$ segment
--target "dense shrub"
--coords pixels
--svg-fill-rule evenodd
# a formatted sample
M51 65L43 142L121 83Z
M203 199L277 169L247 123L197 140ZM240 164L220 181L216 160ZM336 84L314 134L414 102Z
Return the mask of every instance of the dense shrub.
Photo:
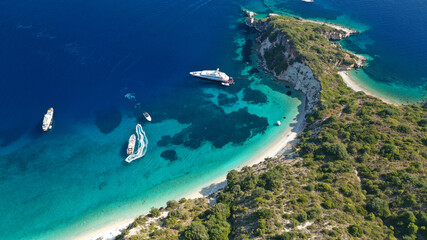
M334 143L332 144L325 144L323 147L324 152L335 160L347 160L349 157L349 155L346 148L344 144L340 143Z
M228 206L222 203L218 203L212 207L211 212L216 218L224 220L228 218L230 215L230 210Z
M330 209L335 208L335 205L333 201L331 200L325 200L322 204L322 206L326 209Z
M179 207L179 203L175 200L171 200L167 202L167 209L175 209Z
M348 228L348 230L349 234L355 237L361 237L363 234L363 230L360 226L356 225L350 225Z
M178 209L177 210L173 210L169 211L168 216L168 218L173 217L179 219L184 219L188 218L188 214L187 216L182 210Z
M301 223L305 223L303 222L307 221L308 215L307 217L307 213L303 212L299 214L298 215L296 219Z
M398 131L404 133L411 133L412 131L410 127L407 125L401 124L397 126L396 129Z
M282 186L282 182L283 174L278 171L280 170L274 169L273 170L267 171L267 172L263 174L261 178L265 181L265 188L272 191L278 190Z
M213 216L211 216L208 220L204 222L208 230L208 234L210 239L215 240L228 240L228 236L231 231L231 228L229 223L223 219L219 219Z
M384 200L379 198L375 198L373 199L367 203L367 210L373 213L377 216L384 218L389 216L390 214L389 206L388 205L387 201Z
M271 219L273 217L274 213L272 209L262 208L255 211L255 216L259 219L263 218L264 219Z
M277 235L272 239L279 240L292 240L296 238L296 234L293 232L285 232L279 235Z
M317 183L316 190L317 190L321 192L329 192L333 191L332 186L331 188L330 184L326 183L319 183L318 185Z
M304 189L306 189L308 191L314 191L315 190L315 186L311 184L309 184L305 186Z
M158 208L152 207L149 213L152 217L159 217L160 215L160 210Z
M427 127L427 118L424 118L418 121L418 125L422 127Z
M384 118L388 116L396 116L398 114L398 110L394 108L390 107L384 109L379 112L378 113L379 116Z
M301 154L305 154L314 153L317 149L317 145L313 143L304 143L301 148L300 152Z
M247 191L255 188L258 182L258 177L252 173L249 173L244 179L241 184L240 184L243 190Z
M397 157L399 152L396 146L392 144L386 144L381 148L380 153L382 156L391 160L396 159L400 159L395 157Z
M237 170L234 170L234 169L230 171L227 175L227 180L228 184L233 185L239 180L239 178Z
M420 211L417 215L417 225L420 226L424 227L426 231L427 229L427 213L425 212Z
M347 114L354 113L357 109L358 108L357 105L353 104L352 104L348 105L344 108L343 112L344 110L344 113L349 113Z
M314 219L318 218L321 214L322 210L320 208L316 207L313 208L309 210L308 209L307 215L307 219L311 220Z
M189 240L209 240L209 236L207 228L202 224L198 222L193 222L187 229L184 233L184 239Z
M414 194L407 194L409 195L405 196L404 201L405 206L409 207L413 206L417 204L416 197Z

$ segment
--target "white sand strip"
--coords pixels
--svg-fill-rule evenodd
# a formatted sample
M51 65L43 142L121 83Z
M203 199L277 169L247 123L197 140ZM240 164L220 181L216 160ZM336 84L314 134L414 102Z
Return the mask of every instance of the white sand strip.
M389 99L387 99L374 93L363 86L350 76L350 74L346 71L339 71L339 75L341 76L343 80L347 85L349 87L355 91L358 92L358 91L362 91L366 94L370 96L372 96L382 100L383 102L397 106L400 106L400 104Z

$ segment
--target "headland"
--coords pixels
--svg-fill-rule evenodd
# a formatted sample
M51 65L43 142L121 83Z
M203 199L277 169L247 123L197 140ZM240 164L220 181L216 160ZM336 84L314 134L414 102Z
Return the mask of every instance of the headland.
M240 172L234 170L228 173L225 182L223 178L213 183L207 192L202 190L186 197L209 197L194 200L169 201L166 208L154 209L147 215L139 217L117 239L128 239L134 235L143 237L158 238L182 236L189 239L193 236L227 239L229 234L242 239L254 237L270 237L284 239L307 236L323 238L329 236L340 236L345 238L360 237L383 239L394 235L403 236L407 233L398 226L397 219L406 218L402 211L413 211L422 208L422 190L404 187L403 197L412 199L410 203L394 204L397 198L389 188L395 188L393 181L382 178L392 173L400 179L405 172L418 181L422 181L422 170L416 170L426 162L425 145L421 140L424 135L426 107L413 105L408 107L392 106L375 97L367 96L369 92L349 79L345 73L338 70L363 67L362 58L345 50L338 44L330 41L357 33L344 30L339 26L293 18L271 15L264 19L253 19L254 13L247 11L246 25L258 31L258 52L263 68L278 80L286 81L306 95L305 109L297 121L296 126L254 158L250 159ZM414 169L405 170L395 161L409 158L416 164L410 164ZM283 148L296 140L298 135L299 140L289 153L283 153ZM405 143L397 141L402 138L411 139L412 149L408 149ZM416 216L425 216L425 212L417 211ZM404 118L409 112L414 119ZM382 184L387 187L381 190L377 184ZM390 221L384 226L383 220ZM219 188L225 188L218 194Z

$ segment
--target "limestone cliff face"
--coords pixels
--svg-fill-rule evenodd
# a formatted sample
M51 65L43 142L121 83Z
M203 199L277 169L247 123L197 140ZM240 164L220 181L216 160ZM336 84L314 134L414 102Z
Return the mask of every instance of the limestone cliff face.
M314 76L313 72L305 62L297 61L298 57L298 53L294 50L288 40L283 35L278 35L272 43L269 38L264 39L258 38L260 45L259 51L263 68L280 80L286 81L292 84L296 90L302 91L306 96L307 111L310 112L318 105L320 98L321 84ZM289 65L286 70L278 73L273 70L268 68L265 57L265 52L275 47L281 47L284 49L282 53L285 57L286 61L288 61ZM269 26L267 22L255 20L253 17L255 13L247 12L248 17L246 20L246 24L251 27L254 27L257 31L262 32L266 30Z
M286 38L282 36L278 36L274 42L270 42L269 38L267 38L263 41L260 42L260 48L259 50L263 65L264 69L274 75L277 79L286 81L292 84L296 90L300 90L306 95L307 101L307 111L311 112L312 109L316 107L320 99L321 84L314 76L313 72L305 62L301 62L295 61L287 67L285 71L278 73L268 68L264 57L265 51L274 47L280 46L284 47L285 51L283 51L283 54L287 60L295 59L297 58L296 54L297 54L291 46Z

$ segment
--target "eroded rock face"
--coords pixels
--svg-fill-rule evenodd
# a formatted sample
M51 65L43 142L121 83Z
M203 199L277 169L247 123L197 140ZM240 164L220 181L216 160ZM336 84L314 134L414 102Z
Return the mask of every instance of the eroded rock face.
M321 86L320 82L315 78L312 70L304 63L296 62L288 67L288 69L277 76L278 79L287 81L293 84L295 89L302 91L306 95L307 101L307 109L310 113L314 107L316 107L320 100L320 96Z
M336 31L338 32L328 32L324 34L325 37L330 40L337 41L345 38L349 36L349 35L351 35L346 32L340 32Z
M319 103L320 99L321 84L315 77L312 71L306 63L297 61L298 55L289 42L284 36L280 35L271 43L268 37L263 40L258 38L260 45L259 51L262 62L263 68L280 80L286 81L292 84L296 90L302 91L306 96L307 112L311 112ZM284 51L282 52L288 62L291 63L284 71L277 73L267 67L266 60L264 57L265 51L278 46L284 47ZM249 16L254 14L247 13L246 25L253 27L258 31L261 32L266 31L269 26L268 22L264 21L258 21Z

